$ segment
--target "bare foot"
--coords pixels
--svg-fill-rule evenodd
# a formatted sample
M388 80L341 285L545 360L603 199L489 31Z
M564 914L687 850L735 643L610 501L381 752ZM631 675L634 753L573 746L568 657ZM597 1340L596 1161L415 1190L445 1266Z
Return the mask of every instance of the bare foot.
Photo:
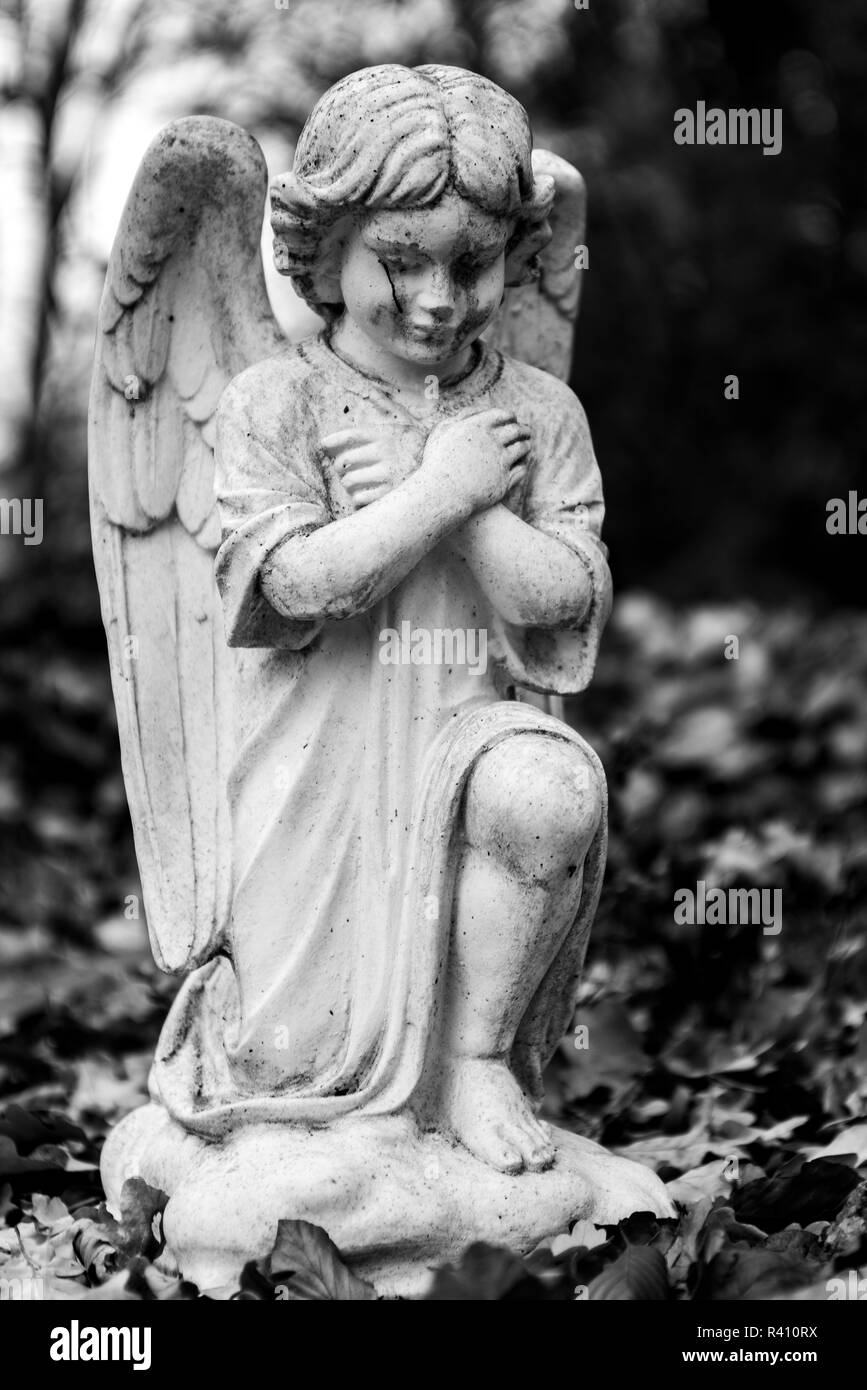
M442 1093L443 1114L451 1130L464 1146L477 1157L501 1171L516 1173L526 1169L540 1171L553 1164L555 1152L546 1128L534 1116L529 1102L504 1061L491 1058L452 1057L447 1064Z

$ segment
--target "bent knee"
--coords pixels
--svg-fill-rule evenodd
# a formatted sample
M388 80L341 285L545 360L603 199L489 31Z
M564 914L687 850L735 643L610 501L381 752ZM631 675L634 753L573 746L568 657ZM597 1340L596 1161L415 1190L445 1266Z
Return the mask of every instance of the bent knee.
M546 879L576 871L600 822L605 801L598 771L577 745L545 736L529 734L506 739L479 759L468 782L465 806L465 834L475 849L498 858L523 877Z

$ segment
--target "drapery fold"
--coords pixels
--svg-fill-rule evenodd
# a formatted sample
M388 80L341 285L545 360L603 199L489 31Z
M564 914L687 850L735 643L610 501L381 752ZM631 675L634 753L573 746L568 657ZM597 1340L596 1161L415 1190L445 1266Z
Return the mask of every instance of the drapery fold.
M228 789L233 832L233 892L228 952L194 971L182 987L163 1030L151 1078L152 1092L188 1130L216 1137L240 1121L323 1122L339 1114L395 1110L412 1101L439 1046L463 793L476 761L502 740L526 732L578 746L604 789L604 774L594 753L575 731L530 705L499 699L504 682L559 692L583 689L590 678L610 602L599 477L582 410L563 383L484 348L468 377L442 391L434 412L412 414L388 389L357 372L316 338L249 370L227 388L218 418L217 487L224 534L215 569L234 655L235 755ZM575 630L519 629L502 621L465 565L441 542L398 587L368 611L347 619L288 618L274 611L260 588L261 567L277 545L351 512L351 504L318 440L350 425L401 431L408 470L417 467L429 429L452 413L490 406L508 407L530 426L532 441L526 487L510 505L529 523L578 553L592 583L588 610ZM582 895L574 923L519 1026L512 1064L530 1090L568 1020L605 865L605 817L585 859ZM428 632L476 629L487 634L488 667L482 672L456 660L394 665L383 659L383 635L407 623Z

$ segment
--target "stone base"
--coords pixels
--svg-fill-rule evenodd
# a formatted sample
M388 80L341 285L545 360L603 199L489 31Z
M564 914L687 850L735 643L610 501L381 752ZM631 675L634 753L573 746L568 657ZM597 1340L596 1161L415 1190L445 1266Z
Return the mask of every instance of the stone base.
M437 1135L420 1133L408 1114L339 1120L325 1128L252 1125L215 1144L187 1134L153 1103L127 1116L109 1135L102 1157L102 1176L110 1205L116 1211L124 1180L137 1175L170 1194L164 1218L167 1248L178 1269L204 1292L230 1294L246 1261L266 1256L274 1245L278 1218L304 1219L325 1228L349 1266L385 1296L419 1297L429 1285L431 1267L458 1260L469 1243L481 1240L523 1253L580 1218L611 1225L642 1209L667 1217L675 1214L662 1182L648 1169L613 1155L591 1141L552 1127L558 1157L549 1171L511 1176L494 1171L461 1147Z

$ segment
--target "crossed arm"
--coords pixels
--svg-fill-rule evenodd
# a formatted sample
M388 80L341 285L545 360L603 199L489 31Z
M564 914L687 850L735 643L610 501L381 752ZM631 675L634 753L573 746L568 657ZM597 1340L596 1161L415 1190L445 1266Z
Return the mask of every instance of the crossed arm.
M469 565L483 591L504 620L518 626L555 629L578 626L586 616L592 600L592 586L586 567L567 545L530 525L501 504L473 516L452 534L452 546L462 561Z
M450 497L420 470L376 502L348 516L329 523L307 535L290 538L272 552L261 572L261 587L272 606L285 617L297 620L351 617L370 608L397 586L430 550L471 513L459 497Z
M390 591L440 542L448 537L459 562L469 565L485 595L506 622L526 627L560 628L580 625L592 601L591 583L585 565L568 545L524 522L500 501L521 478L530 435L505 411L487 411L441 426L431 434L420 468L403 481L391 483L387 441L369 434L359 445L359 432L343 432L322 442L336 460L357 511L303 536L292 537L272 552L261 573L262 589L275 610L293 620L348 617L371 608Z

